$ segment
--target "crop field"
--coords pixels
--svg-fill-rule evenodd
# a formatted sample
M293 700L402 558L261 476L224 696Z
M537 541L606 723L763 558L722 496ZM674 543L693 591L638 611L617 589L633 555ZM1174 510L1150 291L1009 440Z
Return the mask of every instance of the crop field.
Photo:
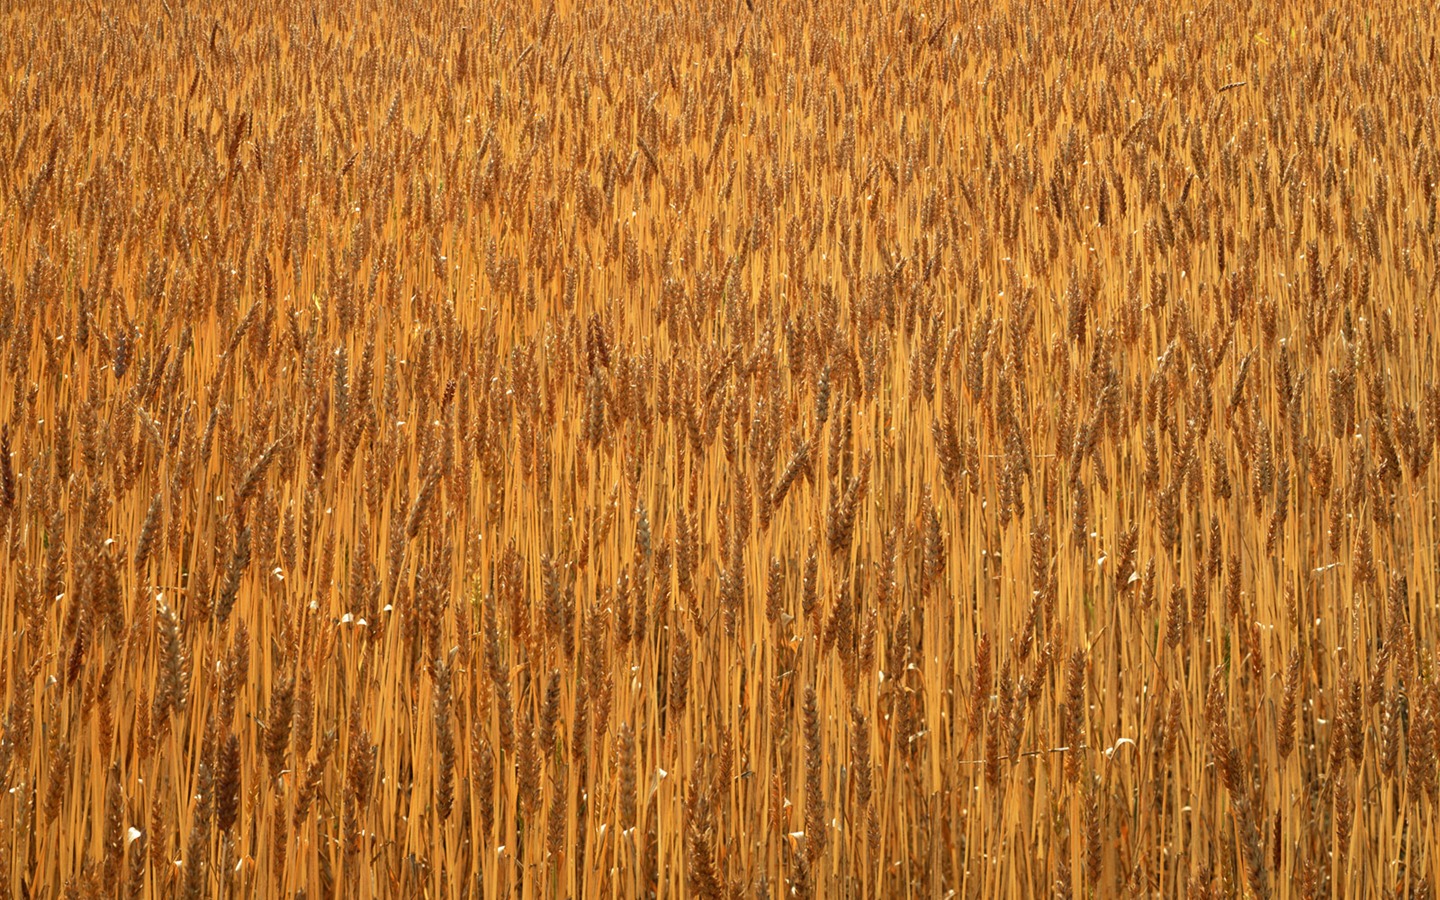
M805 3L776 0L309 4L223 0L16 0L0 7L0 899L188 898L1431 898L1440 884L1440 352L1439 23L1434 5L1295 2Z

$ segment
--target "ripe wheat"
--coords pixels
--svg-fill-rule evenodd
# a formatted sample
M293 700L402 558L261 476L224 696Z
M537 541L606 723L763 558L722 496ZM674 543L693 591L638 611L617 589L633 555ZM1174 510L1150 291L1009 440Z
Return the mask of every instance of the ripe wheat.
M140 1L5 5L0 33L0 899L78 897L1430 897L1439 878L1440 627L1434 451L1439 437L1436 9L1267 2L1184 9L1107 3L909 5L884 3L300 4Z

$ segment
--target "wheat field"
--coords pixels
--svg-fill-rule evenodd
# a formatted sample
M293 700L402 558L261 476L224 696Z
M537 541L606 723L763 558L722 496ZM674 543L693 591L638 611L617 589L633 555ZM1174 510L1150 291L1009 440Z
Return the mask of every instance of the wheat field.
M1183 7L1088 0L1060 3L460 3L16 2L0 17L0 898L1237 897L1431 898L1440 878L1440 564L1436 438L1440 438L1437 15L1433 6L1254 2Z

